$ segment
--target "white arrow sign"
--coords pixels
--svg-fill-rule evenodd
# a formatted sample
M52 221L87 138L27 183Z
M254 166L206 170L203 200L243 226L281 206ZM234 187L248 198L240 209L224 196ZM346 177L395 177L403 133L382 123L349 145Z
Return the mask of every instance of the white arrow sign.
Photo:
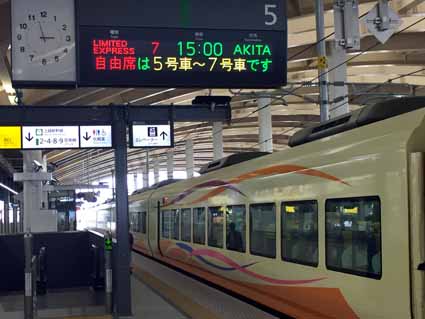
M22 131L23 149L46 149L79 148L79 131L78 126L23 126Z
M389 7L388 10L389 26L387 30L383 31L379 30L379 20L380 22L378 6L377 4L368 14L361 19L361 22L366 26L370 33L371 33L383 44L388 41L388 40L398 29L401 25L402 22L400 17Z
M132 125L132 147L172 147L171 125Z
M80 126L80 138L81 148L112 148L112 131L111 126Z

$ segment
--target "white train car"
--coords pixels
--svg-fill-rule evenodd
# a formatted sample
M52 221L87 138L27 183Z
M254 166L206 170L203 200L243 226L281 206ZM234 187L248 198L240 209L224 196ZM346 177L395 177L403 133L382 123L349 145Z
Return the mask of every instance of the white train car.
M131 228L135 235L135 249L145 254L200 277L269 308L296 318L424 318L424 245L424 213L425 98L403 98L365 108L299 132L290 141L292 148L236 164L238 155L211 164L206 173L199 177L166 185L132 195L130 199Z

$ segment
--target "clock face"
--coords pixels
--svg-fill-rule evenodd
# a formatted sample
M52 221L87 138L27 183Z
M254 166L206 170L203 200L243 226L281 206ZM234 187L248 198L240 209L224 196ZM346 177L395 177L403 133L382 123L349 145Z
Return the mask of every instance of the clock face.
M35 82L39 83L48 82L64 83L75 82L76 78L75 21L74 0L14 0L12 3L12 71L14 83L25 82Z

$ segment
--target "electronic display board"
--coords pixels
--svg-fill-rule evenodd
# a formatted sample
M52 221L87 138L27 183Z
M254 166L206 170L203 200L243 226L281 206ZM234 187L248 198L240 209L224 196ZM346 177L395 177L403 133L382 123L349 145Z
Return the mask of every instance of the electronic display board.
M202 30L130 27L79 26L79 77L78 82L80 86L98 86L161 87L250 88L278 87L286 84L286 63L287 37L286 32L276 31L256 31L209 29Z

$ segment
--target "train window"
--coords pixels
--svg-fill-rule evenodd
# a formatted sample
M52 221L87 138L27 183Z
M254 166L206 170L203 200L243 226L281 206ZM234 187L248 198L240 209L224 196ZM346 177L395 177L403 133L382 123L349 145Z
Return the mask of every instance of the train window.
M282 238L282 259L286 261L313 266L318 266L318 206L317 201L298 201L296 202L287 202L283 203L281 208L282 222L281 234Z
M171 215L171 223L172 231L171 235L173 239L178 240L180 239L180 211L178 210L172 210Z
M144 234L146 234L146 212L139 212L138 215L139 222L138 223L138 231Z
M140 213L136 212L132 212L134 213L131 213L131 217L130 224L131 222L131 227L130 227L133 232L140 232L139 227L139 223L138 214Z
M203 244L205 244L205 209L203 208L194 208L193 211L193 239L194 243Z
M168 210L164 211L162 211L162 238L170 238L171 232L171 214L172 212Z
M223 218L225 207L209 207L208 210L208 245L214 247L223 248Z
M227 249L241 252L245 252L245 244L246 228L246 210L245 205L237 205L235 206L228 206L226 213L226 245Z
M181 210L181 224L182 222L181 229L181 238L182 240L187 242L191 242L191 209L189 208L185 208Z
M379 197L364 197L362 198L330 199L326 201L326 264L328 269L377 279L381 278L382 270L381 259L381 207Z
M276 258L276 213L275 204L271 203L265 204L254 204L250 205L250 250L251 254L256 255L273 258Z

